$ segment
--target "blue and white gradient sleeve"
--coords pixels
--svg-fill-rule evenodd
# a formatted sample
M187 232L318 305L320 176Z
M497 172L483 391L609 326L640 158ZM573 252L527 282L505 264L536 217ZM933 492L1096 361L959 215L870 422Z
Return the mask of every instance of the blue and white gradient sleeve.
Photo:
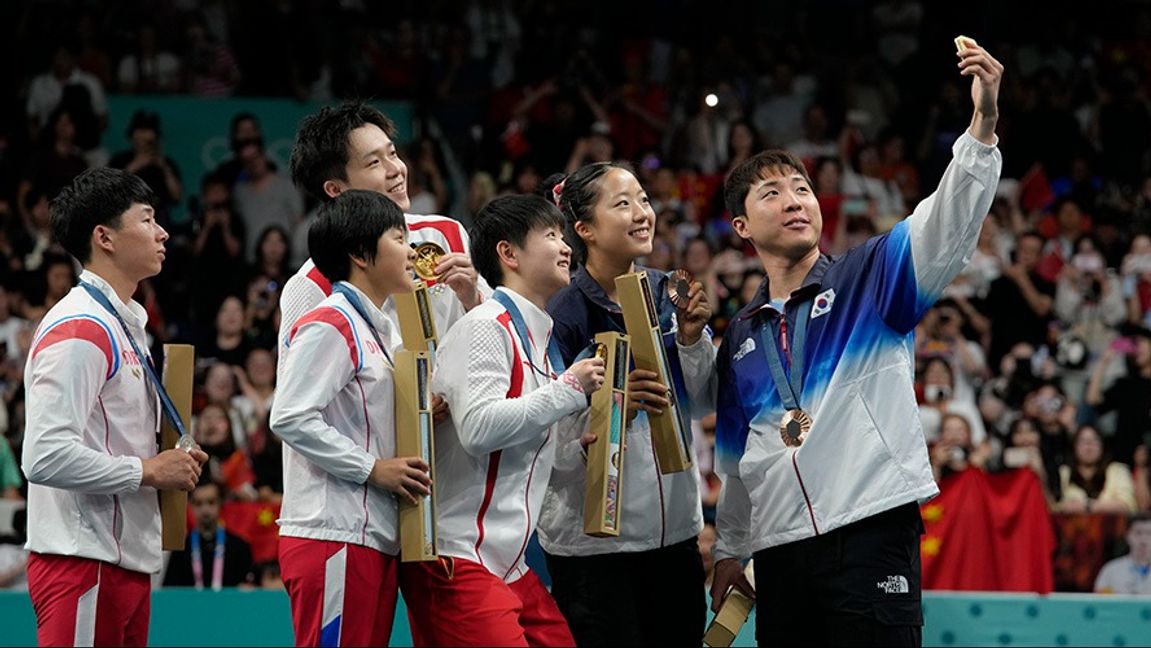
M721 475L739 475L739 462L744 452L750 428L750 423L745 415L735 377L731 370L733 349L730 335L726 335L721 343L716 360L716 381L712 382L715 393L716 426L715 472Z
M687 346L677 343L679 357L689 400L689 413L692 418L699 419L715 411L716 373L716 349L708 326L695 344Z
M1002 167L1002 156L997 147L983 144L966 131L953 145L953 158L945 171L935 192L919 203L907 222L916 283L920 302L934 303L941 295L946 286L970 263L982 225L993 203Z
M714 550L714 557L716 561L728 558L743 560L750 557L751 553L748 545L751 510L752 508L749 495L741 479L736 475L725 475L722 479L722 486L717 505L716 520L716 533L717 537Z

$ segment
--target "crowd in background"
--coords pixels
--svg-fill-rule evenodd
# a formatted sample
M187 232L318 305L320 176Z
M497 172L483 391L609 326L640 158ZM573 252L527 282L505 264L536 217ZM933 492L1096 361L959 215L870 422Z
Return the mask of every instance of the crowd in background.
M912 0L836 3L646 1L610 4L522 0L451 2L141 0L119 3L23 2L0 7L7 56L0 63L0 397L0 497L22 498L23 369L33 331L42 315L76 283L76 267L50 239L49 200L76 175L94 164L137 172L152 188L171 238L164 272L140 288L154 342L195 342L198 359L194 430L226 499L276 502L282 488L279 443L266 425L275 381L279 290L305 258L309 203L268 155L256 115L236 115L229 135L233 157L203 177L187 177L163 151L163 129L177 127L144 110L129 117L130 149L108 151L108 95L266 96L318 101L378 97L412 102L416 136L404 143L413 213L442 213L468 223L488 200L503 193L533 191L543 177L594 161L627 160L635 167L657 214L657 240L646 266L686 269L703 282L714 310L715 339L763 281L758 262L732 230L722 202L724 173L764 147L785 147L808 166L823 214L823 250L835 255L892 226L932 190L970 118L969 87L951 68L957 24L1006 64L999 122L1006 168L971 263L916 330L917 398L933 465L941 481L954 471L1030 468L1041 478L1052 512L1151 512L1151 117L1151 9L1139 2L1116 2L1103 15L1090 6L984 2L980 11ZM712 512L719 485L709 466L714 420L695 425L705 510ZM175 206L188 207L188 219L166 218ZM8 574L0 558L0 588Z

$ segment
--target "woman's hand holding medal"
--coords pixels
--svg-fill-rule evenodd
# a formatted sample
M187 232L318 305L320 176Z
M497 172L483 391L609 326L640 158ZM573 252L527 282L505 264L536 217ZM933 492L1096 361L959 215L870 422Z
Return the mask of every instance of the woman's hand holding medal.
M695 344L700 338L712 315L711 307L701 282L697 281L685 270L680 269L672 272L668 279L668 290L669 298L677 308L678 331L677 340L681 345L688 346Z

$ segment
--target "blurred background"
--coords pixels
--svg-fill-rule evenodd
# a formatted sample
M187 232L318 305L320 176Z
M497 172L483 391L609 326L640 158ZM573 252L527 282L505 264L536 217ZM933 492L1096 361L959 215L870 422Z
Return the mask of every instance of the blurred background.
M442 213L467 224L494 195L531 191L543 177L593 161L626 160L634 165L658 213L657 240L647 266L687 269L704 282L714 307L716 339L763 279L757 260L732 232L720 193L725 172L764 147L785 147L805 160L825 217L822 248L833 255L889 229L933 189L971 115L970 84L956 73L953 37L972 36L1005 64L999 125L1005 172L971 264L923 321L916 338L918 390L926 438L944 495L925 507L925 585L940 589L1151 593L1151 540L1136 541L1139 516L1151 510L1147 447L1151 441L1151 233L1151 4L1141 0L1098 2L751 1L646 0L609 3L560 0L244 0L43 1L0 2L0 491L16 511L26 490L18 465L23 435L23 364L38 318L73 286L76 269L48 236L48 202L85 168L107 164L137 173L156 191L162 221L172 234L165 271L139 288L154 342L193 342L199 358L195 434L212 456L222 519L251 545L252 562L239 571L246 587L278 587L274 520L281 486L279 443L266 426L274 388L279 289L306 257L306 227L314 205L289 182L287 162L297 122L320 106L351 98L370 100L397 121L414 213ZM709 468L714 420L695 423L705 511L711 517L720 482ZM0 587L22 587L24 555L13 543L0 545ZM1143 570L1123 582L1097 578L1104 563L1123 555Z

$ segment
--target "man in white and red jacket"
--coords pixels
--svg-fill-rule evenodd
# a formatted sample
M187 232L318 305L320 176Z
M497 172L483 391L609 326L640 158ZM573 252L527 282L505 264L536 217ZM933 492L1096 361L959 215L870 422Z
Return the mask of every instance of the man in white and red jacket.
M390 636L397 594L396 570L399 547L397 496L413 502L429 492L428 465L418 457L395 458L394 375L390 349L396 345L393 327L379 307L390 294L410 289L412 252L400 208L377 192L353 190L324 205L309 233L309 250L324 275L334 281L333 294L297 320L289 333L283 361L284 368L271 414L271 428L284 442L284 494L280 521L280 567L290 599L297 646L386 645Z
M562 239L563 217L555 206L536 196L508 196L495 199L478 216L472 253L475 263L488 282L499 287L491 298L464 316L442 340L439 356L453 358L454 364L438 368L432 384L443 395L451 410L451 423L436 428L437 515L440 561L402 564L401 582L413 623L415 645L495 645L572 646L575 640L550 594L524 561L524 551L538 519L552 465L558 460L579 462L581 435L587 417L573 416L587 410L587 395L603 386L604 362L597 358L581 360L565 371L551 336L552 321L544 309L548 298L569 282L570 249Z
M349 189L372 190L387 196L404 211L411 206L407 191L407 166L399 156L394 142L396 127L390 119L372 106L357 102L346 102L336 107L327 107L303 120L292 151L291 171L294 182L319 201L328 202ZM430 287L440 283L446 287L431 291L430 296L439 335L443 336L461 316L491 294L491 289L477 273L469 256L468 234L458 221L442 216L404 214L411 245L434 242L446 252L437 269L438 279L428 282ZM280 298L281 317L280 336L281 345L297 319L331 293L331 286L310 258L286 284ZM397 323L392 301L388 300L382 310Z
M207 456L200 449L157 452L161 410L156 383L152 382L145 330L146 310L131 298L139 282L160 272L168 234L154 221L154 194L136 175L100 167L83 173L52 202L51 221L55 239L84 266L80 284L49 310L35 334L25 372L27 415L22 464L28 480L28 585L37 619L39 645L146 645L150 612L150 576L162 567L161 524L157 490L193 490Z

